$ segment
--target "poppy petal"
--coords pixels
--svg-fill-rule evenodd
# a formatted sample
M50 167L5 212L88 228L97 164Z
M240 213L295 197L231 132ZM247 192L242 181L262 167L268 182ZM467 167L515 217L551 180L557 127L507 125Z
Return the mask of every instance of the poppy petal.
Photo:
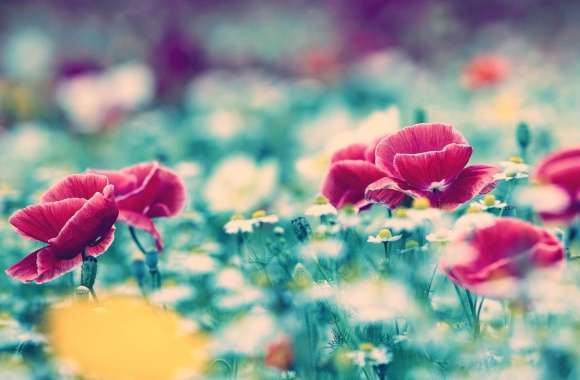
M11 277L24 282L29 282L34 280L38 277L38 273L37 262L38 252L45 249L48 249L48 247L43 247L38 250L31 253L24 257L22 260L5 270L5 273Z
M141 213L145 212L146 208L151 205L158 193L159 189L159 182L158 178L159 168L159 163L153 163L139 164L129 168L123 169L122 172L134 175L137 179L137 183L142 184L130 192L125 194L118 195L117 200L119 208L125 210Z
M395 154L414 154L435 151L440 151L450 144L456 144L469 145L463 136L450 125L437 123L424 123L407 127L396 133L387 136L381 139L376 148L376 163L379 168L393 175L397 174L394 165Z
M453 209L462 204L470 200L484 191L490 189L494 182L493 176L499 171L498 168L490 165L473 165L467 167L461 171L455 180L451 183L441 192L434 193L432 199L438 207L449 209Z
M182 210L185 205L186 199L186 189L185 185L179 176L169 169L164 168L160 168L158 172L158 192L153 203L145 214L150 217L168 217L177 215Z
M108 183L108 179L105 176L92 173L86 173L84 174L79 174L71 175L58 182L49 188L41 197L42 202L52 202L72 198L80 198L89 199L97 192L102 192Z
M39 252L37 260L38 276L33 280L37 283L44 283L59 277L68 272L74 269L74 268L82 263L82 257L79 251L73 258L65 259L60 259L57 254L53 249L46 249Z
M86 199L76 198L71 198L60 201L45 203L29 206L14 213L11 217L9 221L18 233L26 238L30 238L44 242L47 242L58 235L62 228L71 217L86 203Z
M147 232L152 236L155 241L157 250L162 252L163 248L163 242L161 236L151 218L139 213L134 212L125 210L121 210L119 214L119 220L120 220L133 227L143 230Z
M100 255L106 251L110 246L114 240L115 234L115 227L113 226L104 236L100 238L96 244L89 246L86 250L86 254L90 256L96 257Z
M348 146L337 151L332 155L331 159L331 163L346 160L365 160L365 152L367 148L366 144L356 143Z
M137 185L137 179L135 175L128 173L121 172L117 171L97 170L92 170L89 172L93 173L106 176L108 179L110 184L114 185L115 193L118 194L124 194L134 190Z
M408 183L421 190L429 190L433 184L450 182L465 168L472 154L472 149L469 145L452 143L448 145L441 150L415 154L396 154L394 158L394 167L399 176Z
M341 208L349 204L354 205L365 200L365 190L368 185L385 176L385 173L369 162L354 160L345 160L332 164L322 186L322 193L334 207Z
M370 201L377 203L386 204L388 207L393 208L397 207L404 199L406 195L413 196L416 194L407 193L403 190L389 177L384 177L368 185L365 191L365 198Z
M108 185L104 191L105 195L98 193L94 194L67 222L57 236L49 241L59 259L65 260L70 259L102 237L109 231L117 219L118 211L112 192L112 185Z

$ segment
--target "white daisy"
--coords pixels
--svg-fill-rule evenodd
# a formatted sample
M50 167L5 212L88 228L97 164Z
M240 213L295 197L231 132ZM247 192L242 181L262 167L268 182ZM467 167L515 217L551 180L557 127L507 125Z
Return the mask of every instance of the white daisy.
M367 242L374 244L382 244L388 242L393 242L398 240L403 236L401 235L393 235L389 229L382 229L375 235L368 236Z

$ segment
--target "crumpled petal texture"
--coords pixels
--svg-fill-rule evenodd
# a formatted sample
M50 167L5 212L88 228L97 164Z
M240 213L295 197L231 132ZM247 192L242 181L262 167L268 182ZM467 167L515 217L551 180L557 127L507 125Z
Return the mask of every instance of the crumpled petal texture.
M186 189L182 180L172 171L155 162L142 163L116 171L93 171L107 177L115 186L115 196L120 213L119 219L130 226L146 231L153 237L156 243L156 247L160 252L163 248L163 242L161 236L155 226L152 219L160 217L171 217L177 215L184 207L186 200Z
M107 249L114 239L114 224L119 213L113 195L113 187L104 176L93 174L76 174L65 178L54 185L41 197L41 203L27 207L16 212L9 220L17 232L25 237L42 242L48 245L31 253L19 262L6 270L7 274L22 281L42 283L56 278L69 271L82 262L82 252L94 256L101 254Z

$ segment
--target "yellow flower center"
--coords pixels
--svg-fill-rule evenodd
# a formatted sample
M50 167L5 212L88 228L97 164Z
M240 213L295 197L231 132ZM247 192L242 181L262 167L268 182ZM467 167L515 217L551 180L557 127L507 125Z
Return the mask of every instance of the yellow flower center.
M470 204L466 211L466 213L478 213L483 211L483 209L481 205L476 203L471 203L473 204Z
M265 210L257 210L252 214L252 218L262 218L266 216L267 214Z
M243 220L244 218L242 214L237 213L237 214L232 215L230 219L230 221L232 221Z
M381 229L378 234L379 238L384 239L388 239L392 238L392 234L390 230L388 229Z
M516 177L517 173L517 171L512 169L509 170L505 172L507 173L505 173L506 177L512 178Z
M414 249L418 247L419 245L417 241L413 240L408 240L407 242L406 240L405 247L407 249Z
M314 200L314 204L319 205L323 205L328 204L328 200L322 195L318 195Z
M394 212L394 216L398 218L403 218L407 217L407 209L403 208L396 208Z
M356 210L354 206L352 204L348 204L344 206L343 211L346 214L351 215L355 214Z
M520 164L524 163L522 157L518 156L511 156L509 159L509 161L513 163Z
M487 206L491 206L495 205L496 201L496 197L495 196L491 194L488 194L484 196L483 201L484 205Z
M415 198L412 205L414 209L422 210L427 209L431 206L429 199L424 197L418 197L420 198Z
M359 345L360 350L369 352L373 350L374 349L374 345L372 343L364 342Z

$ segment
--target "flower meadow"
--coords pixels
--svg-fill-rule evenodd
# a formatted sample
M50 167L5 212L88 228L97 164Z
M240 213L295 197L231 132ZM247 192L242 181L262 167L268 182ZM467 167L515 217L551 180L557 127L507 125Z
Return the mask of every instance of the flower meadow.
M461 1L357 2L325 1L298 5L236 1L229 6L150 0L138 6L107 1L97 4L0 3L0 379L175 380L193 379L400 380L447 379L580 379L580 52L573 43L580 35L576 23L556 10L580 15L576 5L560 2L553 8L534 0L525 6L474 3L467 11ZM486 10L496 17L478 19Z

